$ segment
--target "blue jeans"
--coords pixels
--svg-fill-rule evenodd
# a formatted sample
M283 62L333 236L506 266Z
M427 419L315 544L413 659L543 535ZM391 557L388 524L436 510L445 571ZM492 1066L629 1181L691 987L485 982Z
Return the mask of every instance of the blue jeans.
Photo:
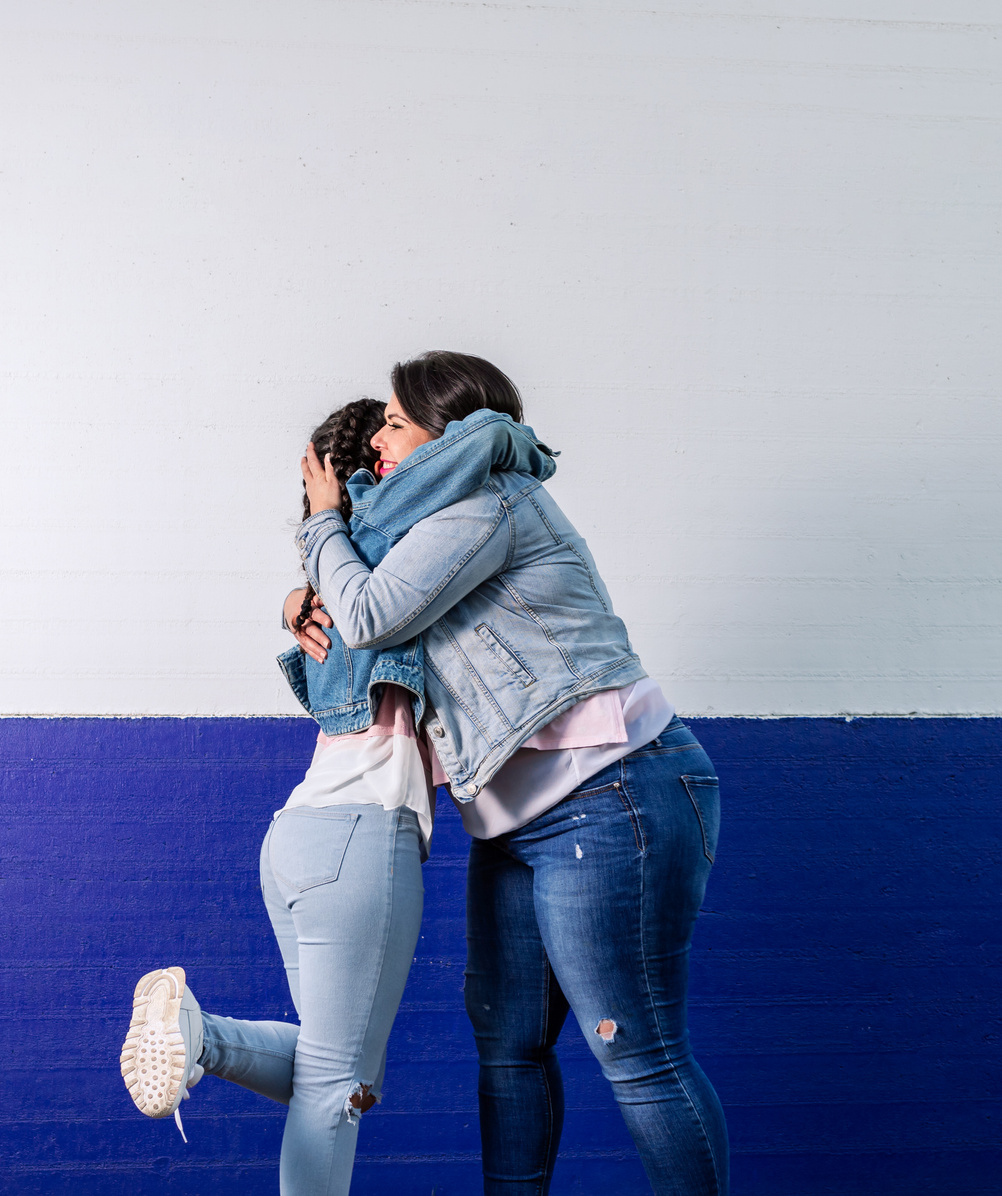
M386 810L375 804L280 810L269 828L261 851L261 879L266 905L280 947L300 1024L239 1020L203 1013L205 1048L200 1061L207 1073L227 1079L289 1106L281 1151L280 1188L282 1196L348 1196L360 1115L381 1093L386 1044L400 1001L418 937L423 901L417 816L408 808Z
M686 997L690 940L715 851L719 822L719 794L712 764L688 728L676 718L657 739L588 779L555 807L516 831L472 843L468 876L468 960L465 997L480 1056L479 1094L486 1196L546 1195L558 1149L564 1107L555 1043L570 1009L609 1082L657 1196L726 1196L728 1189L727 1135L722 1110L714 1090L691 1055L687 1034Z

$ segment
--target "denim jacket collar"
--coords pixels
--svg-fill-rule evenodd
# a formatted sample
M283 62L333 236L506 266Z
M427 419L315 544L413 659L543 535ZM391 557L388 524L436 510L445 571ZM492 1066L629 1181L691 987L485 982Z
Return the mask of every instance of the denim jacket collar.
M442 436L418 447L378 484L371 471L359 470L346 482L353 509L351 524L353 534L364 525L397 539L416 523L458 501L486 483L491 473L500 471L525 474L540 481L547 481L556 471L555 453L541 445L531 427L515 423L509 415L485 409L448 424Z

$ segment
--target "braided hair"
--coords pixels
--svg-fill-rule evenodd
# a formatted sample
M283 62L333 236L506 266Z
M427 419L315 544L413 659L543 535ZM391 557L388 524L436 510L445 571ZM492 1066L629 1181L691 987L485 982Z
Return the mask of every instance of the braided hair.
M330 454L333 470L340 484L342 497L341 517L347 522L351 516L351 502L344 482L358 469L363 468L373 471L379 454L371 447L370 440L384 424L384 404L373 399L363 398L349 403L331 413L315 430L310 438L321 462ZM309 581L301 608L294 621L294 630L298 631L311 616L313 599L316 593ZM310 506L304 480L303 520L310 516Z

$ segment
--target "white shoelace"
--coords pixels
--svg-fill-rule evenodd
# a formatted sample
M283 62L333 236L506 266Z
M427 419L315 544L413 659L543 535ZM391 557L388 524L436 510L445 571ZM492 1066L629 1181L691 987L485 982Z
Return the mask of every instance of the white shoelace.
M192 1069L185 1090L182 1095L182 1100L186 1100L190 1099L190 1090L204 1076L204 1070L200 1065L196 1064ZM174 1111L174 1120L185 1144L189 1143L183 1128L180 1112L180 1106Z

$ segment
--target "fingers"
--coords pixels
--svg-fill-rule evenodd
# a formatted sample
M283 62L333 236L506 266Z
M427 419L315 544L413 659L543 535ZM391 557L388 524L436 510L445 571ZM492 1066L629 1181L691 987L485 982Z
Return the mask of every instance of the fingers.
M310 620L304 625L303 630L304 634L308 637L320 648L325 652L329 649L331 641L320 626Z
M327 653L306 632L307 624L302 630L294 634L296 640L305 653L317 662L322 664L326 658Z
M298 630L293 630L294 637L302 649L318 663L323 663L331 644L329 637L324 632L324 627L333 627L333 622L327 612L321 609L322 600L319 595L314 595L311 604L311 613ZM295 627L293 623L287 619L291 628ZM306 591L299 591L300 596Z
M306 593L305 588L300 588L290 592L283 605L283 614L287 627L291 630L294 628L296 619L301 609L303 599Z
M312 621L307 621L302 627L296 637L302 647L315 659L322 662L325 658L331 642L324 632L322 628Z
M342 491L334 469L330 454L326 454L322 465L317 455L315 445L311 442L308 446L306 455L301 460L301 470L305 484L311 515L326 510L340 510L342 503Z
M312 610L311 618L314 622L324 627L333 627L333 621L328 613L322 609L322 599L319 595L315 595L312 602Z
M299 615L306 590L301 588L291 592L286 598L283 609L287 626L302 649L319 663L323 663L332 642L324 632L324 627L333 627L333 621L326 611L322 610L322 598L318 595L313 596L310 615L301 628L295 630L295 622Z
M323 629L311 619L304 622L299 630L293 632L295 640L305 652L319 663L323 663L326 658L331 640L324 634Z
M310 442L307 447L306 454L301 460L301 469L304 479L308 483L319 477L326 477L325 467L319 460L314 443Z

